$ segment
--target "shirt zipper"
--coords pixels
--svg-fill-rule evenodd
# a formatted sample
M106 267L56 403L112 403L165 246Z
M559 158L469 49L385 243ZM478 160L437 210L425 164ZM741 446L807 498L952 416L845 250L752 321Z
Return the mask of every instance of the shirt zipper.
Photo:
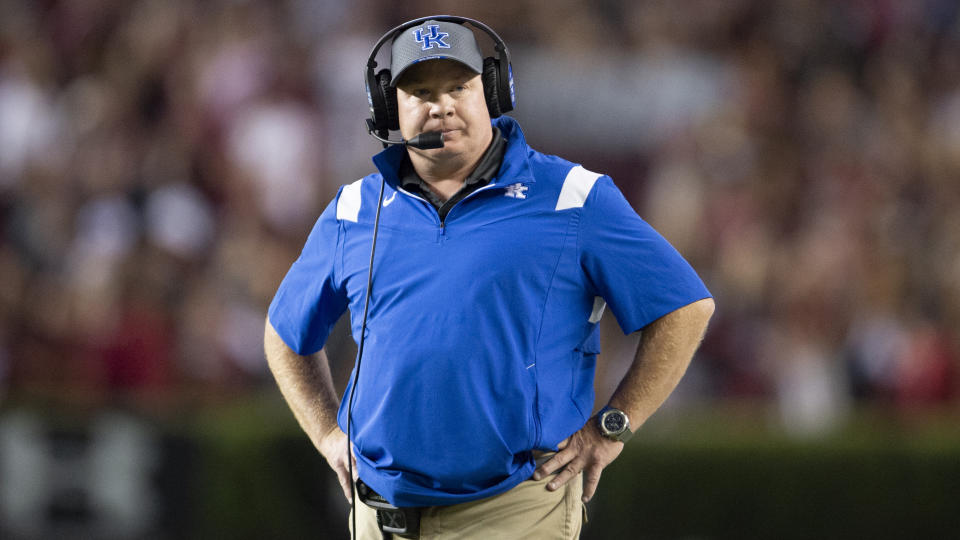
M485 186L479 188L475 190L456 203L447 213L447 218L449 218L450 214L459 206L465 201L469 199L479 192L497 187L497 184L490 183ZM444 230L446 218L440 222L442 232Z
M408 196L421 201L430 207L434 209L434 214L439 224L438 237L438 241L445 237L445 226L446 218L440 219L439 214L430 202L423 198L400 188L397 190ZM475 190L456 203L447 213L447 219L453 211L461 204L475 195L476 193L493 188L501 187L494 183L490 183L485 186L479 188Z

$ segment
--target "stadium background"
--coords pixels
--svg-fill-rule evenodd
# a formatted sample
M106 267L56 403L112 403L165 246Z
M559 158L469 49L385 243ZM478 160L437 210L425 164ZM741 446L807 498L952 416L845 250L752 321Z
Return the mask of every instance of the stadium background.
M480 19L495 28L511 47L518 94L517 117L533 145L612 175L637 210L688 257L716 295L718 310L702 348L677 392L604 476L584 538L946 537L960 525L954 502L960 491L960 435L957 431L960 303L960 19L953 0L738 0L553 2L168 0L0 0L0 536L7 538L340 537L346 508L328 470L294 423L266 369L261 342L265 307L315 219L339 186L368 173L378 145L361 128L367 111L360 72L371 46L386 28L426 13L452 13ZM597 403L608 397L636 346L606 318ZM353 360L349 334L339 326L329 346L340 388Z

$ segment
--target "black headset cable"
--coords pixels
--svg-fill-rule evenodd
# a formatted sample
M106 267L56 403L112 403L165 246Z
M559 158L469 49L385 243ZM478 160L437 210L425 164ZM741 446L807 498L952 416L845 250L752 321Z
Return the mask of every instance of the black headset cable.
M366 327L372 283L374 257L377 240L379 223L384 194L385 180L381 177L378 200L378 204L375 217L365 297L361 328L361 334L359 343L354 376L348 403L347 432L347 456L349 481L352 487L351 492L351 510L352 528L351 535L354 540L356 539L356 515L357 511L356 498L356 485L353 477L352 428L352 409L358 381L366 333Z

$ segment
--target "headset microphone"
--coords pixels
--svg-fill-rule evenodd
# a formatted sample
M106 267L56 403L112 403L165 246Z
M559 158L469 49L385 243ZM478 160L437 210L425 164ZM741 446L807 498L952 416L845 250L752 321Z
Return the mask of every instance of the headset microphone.
M368 133L376 139L386 145L400 144L406 146L421 149L431 149L442 148L444 144L441 131L432 131L419 134L408 140L391 140L380 136L375 132L375 128L372 120L366 119L367 125Z

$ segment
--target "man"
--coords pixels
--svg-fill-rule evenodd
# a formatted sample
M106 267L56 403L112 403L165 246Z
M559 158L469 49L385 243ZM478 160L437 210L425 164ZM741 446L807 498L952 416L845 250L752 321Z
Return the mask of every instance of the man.
M418 522L419 537L492 538L579 537L583 505L594 495L602 470L621 453L626 439L662 404L681 378L714 310L711 296L693 270L669 244L638 217L609 178L528 147L517 123L507 116L491 120L490 82L472 32L457 22L440 18L402 27L393 40L390 88L396 88L396 113L403 138L441 130L444 147L426 150L393 145L373 158L380 172L343 187L321 216L269 309L265 339L266 356L281 390L306 433L337 474L346 497L351 498L350 458L359 476L358 491L375 507L377 500L415 511L404 516ZM323 346L331 327L349 306L354 337L360 339L372 235L381 178L385 181L363 356L357 386L350 385L339 408ZM593 372L599 345L597 322L608 304L625 332L643 331L634 363L601 413L593 416ZM358 537L381 538L375 510L366 504L357 504ZM350 390L357 392L352 413L353 456L348 455L345 437Z

